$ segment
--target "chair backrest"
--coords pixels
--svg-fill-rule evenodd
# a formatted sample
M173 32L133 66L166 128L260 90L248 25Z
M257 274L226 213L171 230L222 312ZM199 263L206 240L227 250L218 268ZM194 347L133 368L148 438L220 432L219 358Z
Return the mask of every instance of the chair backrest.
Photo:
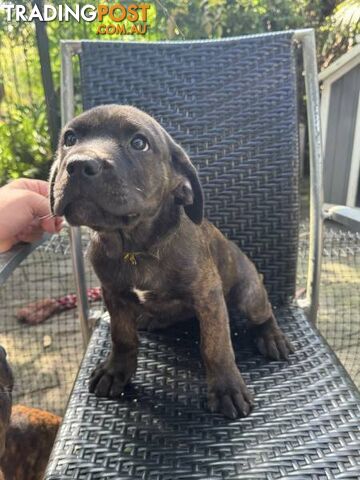
M83 104L85 109L102 104L117 103L134 105L153 115L186 150L198 169L204 190L207 217L250 256L264 276L271 300L275 304L284 303L294 294L297 256L299 211L298 194L298 139L296 65L295 51L292 31L211 41L146 43L142 42L81 42L81 69Z

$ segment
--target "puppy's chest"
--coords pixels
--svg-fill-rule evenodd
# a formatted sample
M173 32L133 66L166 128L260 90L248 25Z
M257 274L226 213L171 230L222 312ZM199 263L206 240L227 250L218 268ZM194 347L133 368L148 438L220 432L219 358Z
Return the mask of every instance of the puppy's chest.
M123 262L120 266L117 279L118 292L124 295L142 305L151 303L158 300L163 297L166 289L166 274L160 270L156 264L150 266L148 262L142 264L141 261L137 260L136 264L130 264Z
M175 269L168 267L167 263L151 257L139 257L131 258L123 256L116 261L114 260L101 262L101 268L95 268L101 282L104 287L125 298L148 308L157 307L175 299L183 294L182 289L181 273Z

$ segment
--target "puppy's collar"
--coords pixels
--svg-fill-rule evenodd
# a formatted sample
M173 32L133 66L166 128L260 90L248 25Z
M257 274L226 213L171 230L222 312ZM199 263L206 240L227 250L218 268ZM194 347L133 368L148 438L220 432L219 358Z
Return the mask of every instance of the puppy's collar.
M122 258L125 263L128 263L132 265L137 265L138 262L137 257L141 256L141 255L145 256L149 256L159 260L159 252L158 254L154 254L149 252L123 252L122 254Z
M136 256L140 254L140 252L124 252L122 257L125 262L136 266L137 262Z

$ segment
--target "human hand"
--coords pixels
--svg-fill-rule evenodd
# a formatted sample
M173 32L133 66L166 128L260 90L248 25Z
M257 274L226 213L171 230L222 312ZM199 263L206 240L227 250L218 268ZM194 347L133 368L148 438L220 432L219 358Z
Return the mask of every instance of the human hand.
M51 212L48 198L49 188L47 181L28 179L18 179L0 188L0 253L8 250L14 245L19 242L33 242L41 238L44 231L50 233L55 233L60 231L62 226L62 218L53 216Z

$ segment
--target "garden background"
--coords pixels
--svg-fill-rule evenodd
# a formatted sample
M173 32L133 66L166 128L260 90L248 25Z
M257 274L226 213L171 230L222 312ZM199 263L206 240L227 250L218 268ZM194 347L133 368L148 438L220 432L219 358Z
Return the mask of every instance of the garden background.
M78 23L74 20L67 22L6 22L5 11L0 11L0 186L10 179L24 176L46 178L56 145L60 122L59 98L60 94L60 39L137 40L135 41L215 38L297 28L312 27L316 29L319 68L325 67L349 49L355 41L355 36L360 30L360 0L297 0L183 0L179 1L155 0L149 12L149 28L146 36L97 36L94 23L84 22ZM67 0L69 6L89 4L89 0ZM42 6L43 0L25 1L21 4ZM55 4L59 2L46 2Z

